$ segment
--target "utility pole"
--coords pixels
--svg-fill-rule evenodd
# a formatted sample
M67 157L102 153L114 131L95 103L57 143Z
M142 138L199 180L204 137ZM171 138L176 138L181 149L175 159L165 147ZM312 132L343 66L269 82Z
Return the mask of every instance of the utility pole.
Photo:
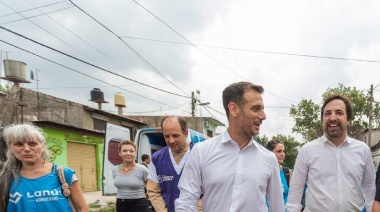
M196 130L195 114L195 109L196 101L195 97L194 92L192 92L191 101L191 112L193 125L193 129Z
M198 100L197 98L194 93L195 92L192 92L191 103L191 109L192 109L191 113L193 121L193 129L197 131L201 131L203 129L198 129L196 128L197 124L195 114L196 105L203 106L209 105L211 103L207 102L202 103L199 98L198 96ZM198 90L196 91L199 96L200 93L200 91ZM200 125L199 128L202 128L203 126L204 125ZM200 122L198 123L203 123L201 122ZM201 110L200 108L199 110Z
M371 84L370 92L369 105L369 120L368 137L368 145L370 149L371 147L372 131L372 119L373 105L372 107L373 99L373 84Z
M195 116L195 108L196 100L194 94L194 92L192 92L191 101L191 114L194 119Z
M39 93L39 81L38 74L39 70L37 68L36 71L36 76L37 92L37 119L40 120L41 120L40 115L40 108Z

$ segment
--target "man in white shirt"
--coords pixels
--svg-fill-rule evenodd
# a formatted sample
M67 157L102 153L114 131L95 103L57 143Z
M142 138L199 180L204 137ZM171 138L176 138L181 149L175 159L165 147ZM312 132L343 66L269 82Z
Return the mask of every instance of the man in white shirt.
M297 157L290 186L290 189L286 208L288 212L301 211L301 200L305 184L307 184L305 207L304 211L335 211L339 212L354 211L360 211L365 207L368 212L372 211L372 206L375 193L375 173L371 153L367 145L363 142L354 139L347 136L347 128L349 123L352 119L352 107L350 102L347 98L340 95L333 95L325 100L321 110L321 117L323 124L324 132L324 136L317 139L304 145L300 150Z
M269 211L266 202L267 197L271 212L284 212L282 192L282 187L280 181L278 162L274 154L263 147L253 140L253 136L258 134L262 121L266 119L262 97L263 89L261 86L255 85L249 82L240 82L229 85L223 92L223 104L228 118L229 126L227 130L222 135L212 138L201 143L196 144L190 154L186 163L178 186L180 190L180 196L175 202L176 212L189 211L196 212L196 206L199 198L203 195L203 212L210 212L216 211L221 212L227 211L234 212L257 211Z

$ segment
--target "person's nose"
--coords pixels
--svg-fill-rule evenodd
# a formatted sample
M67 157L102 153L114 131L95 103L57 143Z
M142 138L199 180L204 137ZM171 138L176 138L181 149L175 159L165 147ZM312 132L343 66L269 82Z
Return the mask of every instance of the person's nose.
M264 111L263 110L259 116L260 120L265 120L266 119L266 115Z
M335 113L332 113L329 119L331 120L329 121L333 121L337 120L337 117Z
M22 149L26 152L30 152L31 151L31 147L26 143L25 143L22 148L24 148Z
M167 141L168 141L168 143L172 144L173 142L174 144L175 140L173 137L169 137Z

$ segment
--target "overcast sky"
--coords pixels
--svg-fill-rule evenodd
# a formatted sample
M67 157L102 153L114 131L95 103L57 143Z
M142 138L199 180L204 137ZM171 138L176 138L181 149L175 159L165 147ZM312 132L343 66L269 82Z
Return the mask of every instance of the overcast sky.
M29 79L29 71L38 72L38 91L96 108L98 104L90 102L90 91L94 88L101 88L108 103L101 106L108 112L117 113L114 103L114 94L120 92L124 94L127 106L124 110L124 115L158 115L171 114L191 116L190 93L199 89L201 102L210 102L209 109L197 107L197 116L213 116L227 125L221 97L222 91L229 84L240 81L249 81L264 86L265 92L263 96L267 117L261 128L261 135L271 136L281 134L300 137L290 131L294 123L289 114L290 107L297 104L303 99L310 99L320 104L322 94L329 88L337 87L339 83L362 90L369 90L371 83L375 86L380 84L380 1L321 0L317 1L263 1L251 0L235 1L213 0L206 1L128 0L73 0L74 5L69 1L15 0L0 0L0 26L45 45L103 69L89 65L25 39L4 29L0 29L0 40L4 41L65 66L58 65L2 42L0 46L2 58L26 62L26 78L32 82L23 86L37 91L37 81ZM380 86L374 92L375 100L380 101ZM138 82L173 93L164 92L143 85ZM3 64L0 75L4 76Z

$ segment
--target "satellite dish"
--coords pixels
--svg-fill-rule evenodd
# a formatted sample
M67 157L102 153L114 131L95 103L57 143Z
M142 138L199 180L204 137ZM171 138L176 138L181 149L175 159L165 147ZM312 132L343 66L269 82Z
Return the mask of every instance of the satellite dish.
M30 77L33 81L34 79L34 75L33 71L30 71Z

